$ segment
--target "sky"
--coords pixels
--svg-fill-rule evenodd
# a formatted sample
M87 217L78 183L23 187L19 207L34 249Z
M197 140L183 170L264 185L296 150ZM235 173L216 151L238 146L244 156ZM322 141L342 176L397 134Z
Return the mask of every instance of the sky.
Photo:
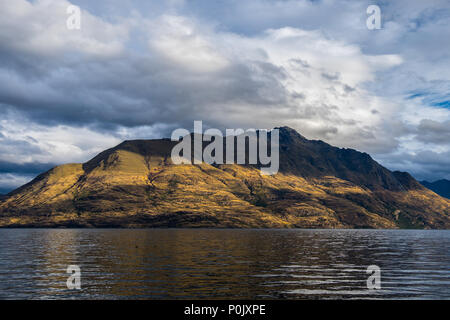
M98 153L125 140L168 137L175 128L193 130L193 120L202 120L206 128L272 128L278 126L290 126L307 138L323 140L333 145L366 152L390 170L408 171L419 180L450 179L450 2L446 0L339 1L335 0L220 0L216 1L186 0L150 1L90 0L0 0L0 193L5 193L31 180L38 174L58 164L87 161ZM380 7L381 28L370 30L367 26L369 4ZM80 29L69 29L67 7L75 5L81 9Z

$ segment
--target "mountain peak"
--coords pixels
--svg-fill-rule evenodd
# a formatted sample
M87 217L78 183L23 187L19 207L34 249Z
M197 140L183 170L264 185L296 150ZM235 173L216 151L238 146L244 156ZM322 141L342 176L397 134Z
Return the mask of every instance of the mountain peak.
M278 129L280 133L280 139L287 139L289 140L294 138L298 138L302 140L307 140L306 138L299 133L294 129L290 127L286 126L281 126L283 127L276 127L273 129Z
M42 174L32 181L11 193L0 204L0 226L31 226L50 227L54 226L103 227L238 227L369 228L448 228L450 224L450 202L421 186L408 173L392 172L380 165L367 154L354 150L334 147L324 142L306 139L295 130L288 127L279 127L280 132L279 157L279 174L263 177L257 165L219 164L198 164L174 165L170 159L172 149L178 142L167 139L149 140L129 140L103 152L84 164L62 165Z

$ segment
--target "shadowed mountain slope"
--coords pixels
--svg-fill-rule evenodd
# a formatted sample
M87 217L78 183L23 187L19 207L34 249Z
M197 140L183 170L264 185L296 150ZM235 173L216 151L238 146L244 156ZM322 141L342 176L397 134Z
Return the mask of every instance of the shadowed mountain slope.
M0 202L0 226L15 227L35 226L44 227L64 226L91 227L245 227L370 228L450 228L450 201L425 188L407 173L389 171L373 160L368 154L349 149L337 148L323 142L308 140L289 127L281 127L280 132L280 170L276 175L262 176L257 166L235 165L174 165L169 154L176 143L167 139L126 141L115 147L103 152L84 164L69 164L56 167L11 193Z
M421 184L427 188L444 197L448 199L450 198L450 181L445 179L443 179L433 182L421 181Z

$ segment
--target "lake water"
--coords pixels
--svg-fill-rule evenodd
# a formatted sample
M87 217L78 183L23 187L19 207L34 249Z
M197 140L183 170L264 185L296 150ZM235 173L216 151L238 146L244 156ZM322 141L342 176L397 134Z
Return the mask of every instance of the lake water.
M342 298L377 299L450 299L450 231L380 230L234 230L194 229L146 229L140 230L104 229L0 229L0 299L205 299L209 298L236 299L338 299ZM78 265L81 269L81 290L69 290L66 285L68 265ZM368 265L378 265L381 269L381 290L368 290L366 281L369 276L366 272Z

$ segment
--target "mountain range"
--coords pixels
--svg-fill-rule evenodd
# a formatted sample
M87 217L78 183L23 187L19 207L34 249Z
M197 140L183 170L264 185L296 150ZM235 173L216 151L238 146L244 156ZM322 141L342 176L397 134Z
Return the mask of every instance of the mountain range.
M171 151L176 143L168 139L126 141L113 148L104 151L86 163L60 165L42 174L29 183L15 190L0 200L0 227L209 227L232 228L403 228L450 229L450 201L423 186L408 173L388 170L372 159L369 154L350 149L334 147L322 141L307 139L291 128L279 127L280 164L278 173L274 175L261 175L258 166L230 164L223 165L195 164L174 165L171 160Z
M448 199L450 198L450 181L446 179L442 179L434 182L422 181L420 183L427 188L444 197Z

